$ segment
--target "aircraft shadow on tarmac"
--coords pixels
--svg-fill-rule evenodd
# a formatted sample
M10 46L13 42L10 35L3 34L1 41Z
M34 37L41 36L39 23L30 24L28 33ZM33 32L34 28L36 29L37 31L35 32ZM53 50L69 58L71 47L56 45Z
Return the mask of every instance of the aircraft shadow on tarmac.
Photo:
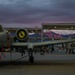
M41 65L52 65L56 66L61 65L75 65L75 63L65 63L61 62L60 64L60 62L56 63L58 62L55 63L54 61L44 62L35 61L34 63L31 63L27 61L15 61L17 62L13 61L3 61L1 62L0 63L0 68L2 68L9 65L10 66L11 65L15 66L13 65L17 66L20 65L18 66L29 65L38 65L36 66Z

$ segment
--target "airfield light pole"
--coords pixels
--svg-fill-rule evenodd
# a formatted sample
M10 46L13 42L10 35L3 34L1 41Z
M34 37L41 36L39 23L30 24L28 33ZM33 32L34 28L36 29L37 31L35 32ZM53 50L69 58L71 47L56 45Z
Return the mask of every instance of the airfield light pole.
M43 27L42 25L41 32L41 42L43 42Z
M36 42L37 40L37 34L38 30L37 32L38 29L36 25L35 31L36 37Z

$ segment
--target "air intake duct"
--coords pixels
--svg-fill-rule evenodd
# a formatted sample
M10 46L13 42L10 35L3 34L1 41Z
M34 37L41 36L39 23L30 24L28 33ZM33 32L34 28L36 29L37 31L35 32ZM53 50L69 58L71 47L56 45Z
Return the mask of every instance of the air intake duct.
M18 40L20 42L27 42L28 40L29 34L28 36L28 31L25 29L20 29L16 31L16 37L15 35L16 40Z

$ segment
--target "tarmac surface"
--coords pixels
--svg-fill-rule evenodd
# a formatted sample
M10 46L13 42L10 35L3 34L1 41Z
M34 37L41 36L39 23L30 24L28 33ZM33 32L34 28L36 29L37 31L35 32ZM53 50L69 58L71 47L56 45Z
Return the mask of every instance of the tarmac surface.
M59 65L22 65L18 64L20 65L8 65L1 67L0 68L0 75L75 75L75 65L73 64L72 64L66 65L68 64L64 65L66 64L62 65L63 64Z
M35 60L33 64L29 63L28 55L26 52L26 55L22 57L20 53L15 53L9 54L11 53L5 53L5 58L3 54L2 56L2 59L0 61L0 75L75 75L75 54L64 54L50 53L45 53L45 55L40 55L39 53L35 54L34 53L34 58Z
M41 62L46 63L47 63L47 64L52 62L53 63L75 63L75 54L59 53L45 53L44 55L40 55L40 53L38 53L34 54L36 53L33 54L34 58L34 63L43 63ZM17 52L19 53L15 52L11 53L6 52L2 54L0 54L1 60L0 58L0 63L3 62L19 62L17 63L22 62L27 62L28 64L29 58L28 53L24 53L26 54L22 56L21 53Z

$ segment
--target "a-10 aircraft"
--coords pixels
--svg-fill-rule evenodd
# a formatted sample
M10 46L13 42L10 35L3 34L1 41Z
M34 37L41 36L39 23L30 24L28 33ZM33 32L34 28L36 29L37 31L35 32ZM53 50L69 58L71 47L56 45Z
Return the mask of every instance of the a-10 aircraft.
M13 48L20 48L22 50L23 49L28 51L29 56L29 60L32 64L34 62L33 51L34 48L39 47L39 48L47 45L52 45L64 43L68 43L75 42L75 39L59 40L55 40L42 42L28 42L29 37L28 32L26 29L18 29L16 32L15 37L10 36L10 33L8 32L4 29L3 28L1 24L0 27L0 49L1 51L2 47L7 48L10 46L10 52L12 48L13 51ZM15 42L17 40L20 42Z

